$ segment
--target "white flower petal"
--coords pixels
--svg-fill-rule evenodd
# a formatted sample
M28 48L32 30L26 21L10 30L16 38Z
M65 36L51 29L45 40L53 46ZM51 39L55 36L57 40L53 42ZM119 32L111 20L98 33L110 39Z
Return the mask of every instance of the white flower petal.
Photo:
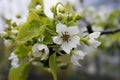
M58 34L64 33L67 29L66 25L60 23L56 25L56 32L60 33Z
M76 48L78 44L79 46L80 42L80 38L78 36L74 36L70 39L69 44L69 46L70 44L72 48Z
M19 63L18 65L19 59L18 58L14 58L11 63L12 66L16 68L19 67Z
M73 27L68 27L68 29L67 30L70 35L78 34L79 33L79 29L78 26L71 26Z
M81 64L77 61L75 56L72 56L71 59L72 64L76 66L81 66Z
M16 57L18 56L13 53L11 53L10 57L7 59L11 60L15 58L18 58Z
M86 53L80 50L76 51L74 55L76 58L77 59L84 59L84 57L86 54Z
M61 46L62 50L63 50L68 54L70 54L70 50L73 48L68 44L70 43L64 42L63 43Z
M100 36L101 32L94 32L90 34L89 37L90 38L96 39L97 38Z
M49 50L47 46L43 44L35 43L37 44L34 44L32 48L32 52L34 57L40 57L41 60L47 59L45 58L48 56L49 52Z
M54 38L53 36L53 42L57 44L62 44L62 40L59 36L55 36Z
M38 57L42 55L40 54L38 48L39 44L37 43L33 45L32 49L33 55L34 57Z
M38 47L39 50L45 50L45 54L49 55L47 54L49 54L49 50L46 45L42 44L41 43Z
M88 40L90 44L90 45L94 47L95 48L96 48L102 43L94 39L90 39Z
M79 32L77 26L72 27L68 27L65 25L60 23L56 25L56 31L58 34L58 36L53 37L53 42L57 44L61 44L61 46L62 50L63 50L68 54L70 54L70 50L77 47L77 45L81 44L80 43L80 39L77 35Z
M19 67L19 60L17 56L18 55L16 55L13 53L11 53L10 57L7 59L12 60L11 63L11 65L15 68Z
M79 64L79 60L81 60L85 58L83 57L87 54L86 53L80 50L77 51L72 55L71 60L72 63L77 66L81 66L80 62Z

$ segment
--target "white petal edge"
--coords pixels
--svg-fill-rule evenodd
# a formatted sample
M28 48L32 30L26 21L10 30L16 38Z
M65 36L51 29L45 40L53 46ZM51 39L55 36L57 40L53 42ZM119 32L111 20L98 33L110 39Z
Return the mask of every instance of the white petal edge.
M94 39L90 39L88 40L91 46L95 48L96 48L102 43Z
M38 49L41 50L45 49L45 54L49 55L47 54L49 54L49 50L47 46L43 44L39 44Z
M76 48L78 44L79 46L80 44L80 37L76 36L74 36L70 39L69 44L72 48Z
M71 59L72 64L77 66L81 66L80 62L79 64L79 60L81 60L85 58L83 57L87 54L86 53L80 50L76 51L72 56Z
M70 54L70 50L73 48L68 44L70 43L64 42L63 43L61 46L62 50L63 50L68 54Z
M53 42L57 44L62 44L62 40L59 36L55 36L54 38L53 36Z
M74 35L79 33L79 31L78 26L71 26L73 27L68 27L67 31L70 35Z
M94 32L90 34L89 37L90 38L95 39L99 37L101 33L102 32Z
M56 25L56 32L60 34L66 31L67 31L67 26L61 23L60 23Z

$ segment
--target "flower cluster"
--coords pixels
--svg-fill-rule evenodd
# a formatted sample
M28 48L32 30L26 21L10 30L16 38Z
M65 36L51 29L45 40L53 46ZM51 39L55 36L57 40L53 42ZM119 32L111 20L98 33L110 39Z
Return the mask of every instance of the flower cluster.
M11 65L15 68L19 68L17 67L24 65L24 63L30 64L33 62L41 63L43 64L45 68L50 68L51 70L55 68L55 64L58 65L61 63L63 63L61 59L60 61L59 58L61 56L69 56L71 60L70 60L74 65L81 66L81 65L78 60L82 60L87 53L83 51L84 50L78 48L79 45L80 47L83 42L84 44L85 45L92 46L95 48L96 48L101 44L97 39L99 38L100 34L100 32L94 32L84 37L83 37L79 34L80 32L78 25L78 21L80 18L80 14L76 14L69 3L68 3L64 5L62 3L58 3L50 9L53 14L53 17L51 18L49 17L45 14L42 0L36 2L33 0L33 5L31 2L29 14L26 21L21 25L17 25L17 23L12 23L11 21L7 21L10 23L6 25L8 26L5 32L0 32L1 37L5 39L6 40L11 40L13 44L11 45L16 46L16 49L11 54L9 58L9 60L13 60L11 61ZM59 59L59 63L58 64L57 62Z
M79 49L78 50L78 46L81 46L81 42L84 42L83 39L84 38L89 45L94 47L97 48L101 43L95 39L99 38L100 34L100 32L95 32L88 35L87 37L81 37L79 33L79 29L77 25L74 23L77 23L78 18L75 18L81 16L74 13L69 11L73 11L71 10L66 10L65 6L62 5L58 3L57 5L51 8L52 11L56 20L54 24L56 24L53 26L53 24L51 25L52 22L50 22L49 18L45 17L46 18L41 18L47 21L48 20L50 24L40 21L38 17L40 16L40 13L45 15L42 10L42 5L40 4L36 4L38 5L34 6L34 10L33 11L29 13L28 19L30 26L36 26L40 23L42 23L44 28L40 27L40 29L34 28L29 31L27 35L27 32L24 32L24 28L28 29L26 30L30 30L29 28L29 24L28 26L27 23L19 28L18 25L14 25L11 21L6 30L6 32L2 32L0 33L1 37L5 38L6 39L12 40L15 42L17 42L17 40L25 46L26 49L29 45L30 47L28 53L33 53L28 56L35 59L32 61L39 59L41 62L45 60L49 60L51 54L55 53L60 55L60 57L62 53L63 54L71 55L71 62L75 65L76 65L80 66L79 61L79 60L83 59L86 54L87 53L83 51ZM19 66L18 62L19 60L17 56L17 55L16 55L12 53L9 58L9 60L13 60L12 61L11 65L15 67L17 67ZM16 50L15 49L14 53L20 53L20 51ZM53 30L51 28L44 26L47 25L53 27ZM20 60L23 59L29 55L25 55L24 57L20 58ZM34 36L36 32L37 30L37 33L41 33L40 34L36 34L39 36ZM19 37L24 40L25 38L25 41L21 42L21 41L19 38ZM33 16L31 20L30 19L31 14ZM34 25L32 25L34 23L33 20L36 21ZM66 7L71 6L67 4ZM36 11L38 13L32 12L36 10ZM30 61L29 59L26 60ZM68 18L72 17L71 18L71 19ZM62 16L59 15L61 14ZM37 21L39 22L38 24ZM44 32L47 31L46 33ZM23 36L22 38L20 37ZM30 24L31 22L32 24ZM48 42L47 40L48 38ZM72 16L69 16L70 15ZM26 50L27 52L27 49ZM49 66L49 63L48 64Z

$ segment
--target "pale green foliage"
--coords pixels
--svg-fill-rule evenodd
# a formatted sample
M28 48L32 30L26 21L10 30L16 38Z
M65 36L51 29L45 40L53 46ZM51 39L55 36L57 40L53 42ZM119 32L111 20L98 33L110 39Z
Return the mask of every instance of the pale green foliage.
M21 45L17 47L14 51L15 55L16 53L20 59L24 58L29 55L30 52L31 54L31 47L33 46L29 46Z
M10 69L9 78L7 79L12 80L26 80L26 79L28 75L28 64L26 63L24 63L17 68L12 68Z
M53 76L54 80L57 80L57 74L56 69L57 71L56 62L56 53L55 53L50 57L49 62L50 70Z

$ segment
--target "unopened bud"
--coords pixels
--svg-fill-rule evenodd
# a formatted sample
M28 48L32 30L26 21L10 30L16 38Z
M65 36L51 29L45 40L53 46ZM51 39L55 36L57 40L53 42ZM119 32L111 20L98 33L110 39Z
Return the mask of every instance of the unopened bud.
M78 20L82 18L81 14L77 14L75 17L76 20Z
M61 69L65 69L68 68L68 64L66 63L60 63L59 66Z
M64 15L59 13L58 15L57 13L57 18L58 20L62 20L64 17Z
M15 27L17 26L16 22L12 22L12 26Z
M73 19L73 15L70 13L68 13L67 18L68 21L71 21Z
M53 6L49 9L54 13L55 9L55 6Z
M65 8L59 8L59 12L61 13L65 13Z
M18 18L21 18L20 14L18 14L17 13L16 18L20 19Z

